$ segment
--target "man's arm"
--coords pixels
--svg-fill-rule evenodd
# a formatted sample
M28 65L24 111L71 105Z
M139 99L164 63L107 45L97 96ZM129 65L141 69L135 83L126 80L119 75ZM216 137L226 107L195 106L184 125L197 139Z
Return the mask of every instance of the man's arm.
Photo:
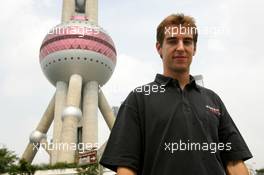
M238 160L240 161L232 161L228 162L226 169L226 171L227 175L249 175L249 172L246 166L242 160Z
M118 167L117 170L117 175L138 175L135 173L136 172L131 169L126 167L125 167Z

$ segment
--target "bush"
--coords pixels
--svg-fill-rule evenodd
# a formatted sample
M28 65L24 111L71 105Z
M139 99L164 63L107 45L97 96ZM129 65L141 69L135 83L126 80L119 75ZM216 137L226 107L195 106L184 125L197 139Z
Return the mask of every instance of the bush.
M4 173L9 172L10 169L18 159L16 155L15 156L14 152L10 151L6 148L1 148L0 151L0 173Z
M58 163L54 165L45 164L39 165L32 165L28 163L24 160L20 160L17 164L14 164L18 161L18 157L13 153L15 152L10 151L6 148L2 148L1 150L0 148L0 173L8 173L11 175L15 175L19 174L24 175L32 175L38 170L44 170L61 169L72 168L76 168L79 173L78 174L98 175L99 170L98 166L99 164L97 163L89 165L79 165L75 163L71 164L63 163Z

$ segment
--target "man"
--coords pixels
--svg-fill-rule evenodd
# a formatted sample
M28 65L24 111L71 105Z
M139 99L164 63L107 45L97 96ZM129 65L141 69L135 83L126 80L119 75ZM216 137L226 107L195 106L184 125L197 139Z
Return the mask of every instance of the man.
M156 75L155 81L138 88L131 92L121 106L118 114L104 153L100 162L104 166L114 171L117 171L117 175L222 175L226 174L231 175L248 175L247 169L243 161L252 157L250 152L239 131L232 120L220 98L212 91L196 84L193 77L190 74L190 67L192 59L195 54L198 34L194 18L181 14L167 16L159 25L157 29L157 40L156 47L163 63L163 75L159 74ZM152 93L145 93L144 89L151 89Z

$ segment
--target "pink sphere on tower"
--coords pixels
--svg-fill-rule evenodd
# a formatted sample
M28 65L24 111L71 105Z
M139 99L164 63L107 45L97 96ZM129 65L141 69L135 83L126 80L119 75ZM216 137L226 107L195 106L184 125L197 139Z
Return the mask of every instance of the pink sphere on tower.
M49 81L56 87L56 82L61 81L68 82L72 74L80 74L84 82L93 81L97 81L102 86L109 80L114 70L116 63L116 50L112 39L103 29L94 23L89 21L85 16L74 16L68 21L60 24L56 26L47 34L42 43L40 50L40 54L39 58L42 70Z

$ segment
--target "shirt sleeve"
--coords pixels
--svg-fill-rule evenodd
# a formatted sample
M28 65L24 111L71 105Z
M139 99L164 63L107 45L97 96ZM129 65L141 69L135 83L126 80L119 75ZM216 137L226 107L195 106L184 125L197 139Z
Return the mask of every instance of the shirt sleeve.
M110 134L105 150L100 161L100 164L109 169L113 171L117 171L117 167L121 166L130 168L138 172L140 162L141 148L141 136L139 118L139 113L138 111L135 97L133 97L133 93L130 93L126 100L121 104L118 114L113 127Z
M247 145L237 127L228 112L224 104L221 99L217 96L221 111L219 129L219 139L220 143L228 144L231 148L227 149L224 150L220 152L221 158L223 162L225 165L230 161L242 160L244 161L249 159L253 157Z

